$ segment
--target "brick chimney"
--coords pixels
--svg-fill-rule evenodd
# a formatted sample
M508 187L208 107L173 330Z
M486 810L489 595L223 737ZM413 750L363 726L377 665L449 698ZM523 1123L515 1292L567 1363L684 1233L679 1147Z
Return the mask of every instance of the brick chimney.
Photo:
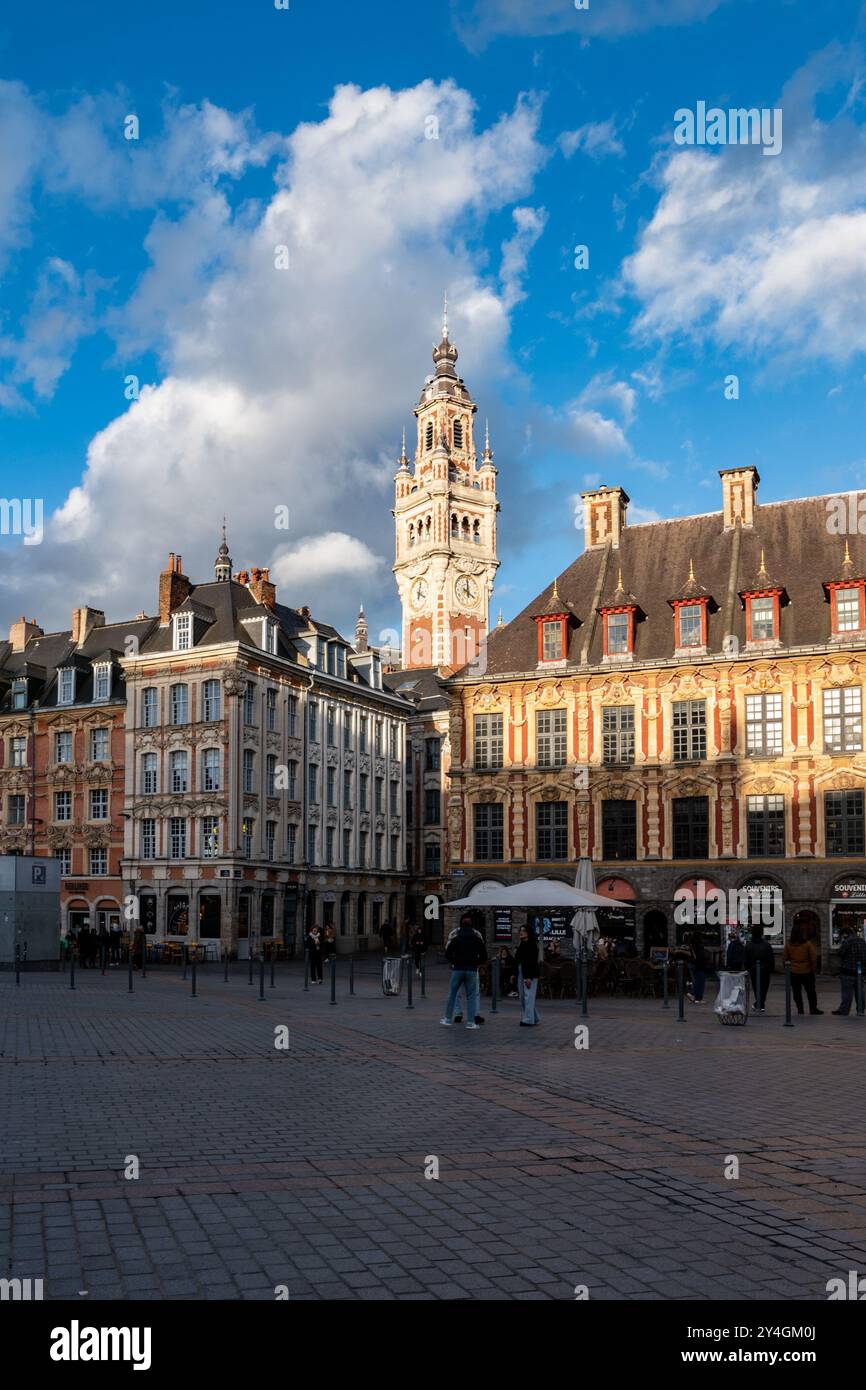
M75 647L81 647L92 630L105 624L105 616L103 610L97 610L88 606L72 609L72 629L71 638Z
M45 635L33 617L28 621L23 615L18 621L11 624L10 628L9 639L13 652L22 652L30 638L36 636L40 637Z
M251 576L248 588L258 603L270 608L274 607L276 599L276 588L269 578L269 568L254 568L251 572Z
M723 527L725 531L734 529L738 521L745 527L752 527L754 520L754 514L757 504L757 491L760 480L758 471L753 465L748 467L719 470L719 475L722 479L723 499Z
M584 505L584 521L585 549L589 550L612 542L614 548L618 548L620 536L626 523L626 513L630 499L622 488L603 486L581 494Z
M167 567L159 576L159 618L161 627L167 626L173 613L183 602L188 595L191 587L189 580L182 572L182 556L170 552Z

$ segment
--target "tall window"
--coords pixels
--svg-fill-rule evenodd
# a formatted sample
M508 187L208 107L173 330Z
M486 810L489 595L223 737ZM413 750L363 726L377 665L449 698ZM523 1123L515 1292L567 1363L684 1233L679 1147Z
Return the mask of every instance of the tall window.
M359 719L359 749L362 754L368 751L368 715L361 715Z
M395 871L399 869L399 847L400 841L398 835L392 835L390 839L390 868Z
M253 750L249 749L244 749L242 759L242 789L244 793L254 793L254 767L255 755Z
M110 698L111 676L111 667L109 663L100 663L94 667L94 689L93 698L95 702L104 702Z
M71 849L65 847L55 850L55 857L59 862L61 877L71 876Z
M435 788L424 790L424 825L439 825L441 821L441 795L439 789Z
M16 679L12 684L12 708L15 710L22 710L27 708L27 694L28 684L26 679Z
M542 658L545 662L563 658L562 624L560 620L542 622L543 631L542 638Z
M708 854L708 797L685 797L672 799L673 858L706 858Z
M351 749L351 714L349 710L344 710L343 715L343 745L345 751Z
M287 860L290 864L294 863L296 858L297 836L297 825L294 823L289 823L287 827Z
M536 738L537 766L542 767L559 767L565 765L567 757L567 713L565 709L536 712Z
M205 722L211 722L219 720L221 716L221 688L220 681L216 679L210 679L203 682L203 718Z
M677 611L679 628L678 637L678 647L699 647L703 644L702 623L702 605L696 604L694 605L680 605Z
M311 803L317 802L319 794L318 789L318 766L314 764L310 764L308 768L308 798Z
M108 791L105 787L104 788L91 789L89 796L90 812L89 818L92 820L106 820L108 817Z
M503 860L503 843L504 827L502 803L477 803L474 808L474 856L477 861Z
M54 819L58 822L66 822L71 821L72 799L71 792L67 791L56 792L54 798Z
M91 848L89 854L89 870L90 876L96 877L106 876L108 871L107 852L106 848Z
M602 824L603 856L604 860L632 860L636 858L636 816L637 804L633 801L607 800L602 803Z
M392 817L399 815L399 785L397 781L392 781L389 785L390 796L389 813Z
M375 720L375 756L381 756L383 752L383 728L381 719Z
M603 762L608 765L633 763L635 748L634 719L634 706L615 706L602 708Z
M152 795L158 792L158 759L156 753L146 753L141 756L141 790L143 795Z
M172 816L169 820L169 858L174 859L186 859L187 847L187 824L186 819Z
M308 709L308 731L309 739L313 742L318 742L318 706L317 702L311 700Z
M382 814L384 810L383 799L384 782L382 778L376 777L374 784L374 810L376 814Z
M367 867L368 861L368 832L360 829L358 837L358 861L359 867L363 868Z
M64 668L59 672L58 703L62 705L70 704L74 702L75 694L75 671L71 668Z
M607 639L607 655L627 654L629 649L629 635L630 613L609 613L605 615Z
M327 805L332 807L336 805L336 768L328 766L326 776L326 797Z
M825 828L826 850L828 855L862 856L864 852L864 791L859 789L825 792Z
M185 725L188 721L188 688L186 684L176 684L171 687L170 696L170 717L172 725Z
M59 764L64 764L72 761L72 733L68 731L63 731L55 734L54 751L55 749L55 761Z
M672 708L673 756L675 761L688 761L703 760L706 756L706 703L702 700L674 702Z
M440 770L441 762L441 740L437 737L425 738L425 770L430 771L436 771Z
M7 800L7 820L9 825L14 826L23 826L25 823L25 796L22 794L11 794Z
M174 649L178 651L190 650L192 644L192 629L193 617L192 613L179 613L174 616L175 632Z
M860 586L856 588L836 589L835 594L836 632L844 632L857 631L861 628L860 611Z
M265 856L268 861L273 861L275 856L276 821L268 820L265 826Z
M298 765L297 761L292 760L287 763L287 795L289 800L297 800L297 777Z
M109 730L104 728L91 729L90 744L90 756L92 761L109 761Z
M326 738L328 746L333 746L336 742L336 711L333 705L327 706L326 729Z
M10 739L10 765L14 768L24 768L27 764L27 741L26 737L14 737Z
M219 853L219 816L206 816L202 818L201 843L201 851L202 857L209 858L217 857Z
M398 733L398 727L396 723L389 724L389 755L392 760L396 760L399 756Z
M781 755L783 747L782 714L782 694L770 694L768 695L747 695L745 700L746 712L746 750L748 755L760 757L771 757Z
M352 772L349 770L344 770L343 775L343 801L344 809L350 809L352 801Z
M275 777L276 779L276 756L272 754L268 754L266 760L266 795L270 797L275 796L276 792Z
M250 817L245 817L242 821L242 848L243 856L248 859L252 858L253 850L254 822Z
M171 753L169 762L170 772L170 789L172 793L186 793L188 789L188 753L183 750L178 750Z
M276 730L277 722L277 691L273 688L268 688L266 692L266 726L267 730L272 731Z
M203 751L202 758L202 790L207 791L220 791L221 779L221 759L220 750L216 748L208 748Z
M309 825L307 828L307 859L309 864L313 865L316 861L316 825Z
M295 737L297 732L298 698L294 695L289 695L287 710L288 724L288 728L287 732L290 737Z
M156 821L150 818L141 820L139 833L140 849L140 858L150 860L156 858Z
M252 682L247 682L245 687L243 705L243 721L245 725L255 725L255 684Z
M352 833L350 828L344 828L342 834L342 862L344 867L350 866L351 860L351 841Z
M334 862L335 834L334 827L327 826L325 833L325 864L329 867L333 866Z
M476 769L500 769L503 765L503 714L491 714L489 715L475 715L474 720L474 749Z
M425 874L428 876L438 876L441 871L441 848L439 842L427 841L424 846L425 858Z
M367 774L361 773L359 776L359 810L365 813L368 809L368 790L369 778Z
M824 740L825 754L836 754L862 751L862 694L860 686L823 690Z
M374 867L380 870L383 866L383 842L384 836L380 833L376 833L374 837Z
M154 687L149 687L142 690L142 727L155 727L158 722L158 690Z
M780 795L758 795L747 797L747 835L748 853L750 857L783 857L785 852L784 796Z
M755 598L749 599L751 620L750 629L752 642L773 640L775 633L775 600L773 596Z
M568 839L567 819L568 815L568 805L564 802L539 802L536 806L536 851L538 860L563 860L567 859Z

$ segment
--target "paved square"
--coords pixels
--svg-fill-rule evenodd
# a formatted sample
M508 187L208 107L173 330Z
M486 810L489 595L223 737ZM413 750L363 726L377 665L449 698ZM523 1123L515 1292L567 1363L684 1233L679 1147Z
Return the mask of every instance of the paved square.
M128 996L126 972L78 972L73 993L66 976L0 976L0 1263L6 1277L44 1277L49 1298L271 1299L280 1284L292 1299L574 1299L576 1285L587 1285L591 1299L826 1299L826 1280L866 1266L866 1134L863 1074L866 1020L832 1018L838 995L833 981L820 992L825 1015L782 1028L781 992L770 994L770 1013L736 1029L720 1027L709 1002L689 1009L684 1025L655 1000L591 999L588 1051L573 1046L580 1011L573 1001L541 1002L538 1030L519 1029L516 1003L506 1000L477 1032L438 1026L448 973L431 969L426 999L383 998L372 958L350 998L342 961L337 1006L330 1006L328 984L305 991L297 965L280 966L263 1003L239 964L226 984L216 964L199 970L197 999L175 969L147 975ZM728 1155L739 1159L739 1179L724 1177ZM289 1027L289 1049L273 1045L281 1024ZM123 1176L131 1155L139 1159L139 1179ZM436 1157L439 1180L424 1177Z

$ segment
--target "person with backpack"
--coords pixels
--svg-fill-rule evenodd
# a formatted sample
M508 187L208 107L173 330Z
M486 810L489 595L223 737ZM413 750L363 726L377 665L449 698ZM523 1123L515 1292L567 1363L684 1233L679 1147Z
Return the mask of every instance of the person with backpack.
M445 955L451 967L451 977L444 1015L440 1021L442 1026L452 1026L456 1001L459 990L465 987L467 1002L465 1029L475 1030L478 1026L475 1020L478 1012L479 989L478 982L478 968L487 960L487 952L480 935L473 927L471 914L466 913L461 918L459 929L450 936L445 949Z
M817 962L817 952L813 942L808 941L801 925L796 924L792 927L789 939L784 948L784 960L791 964L791 984L794 1000L798 1014L803 1015L803 993L805 989L810 1015L819 1015L824 1012L818 1008L815 973Z
M855 933L851 925L844 925L842 929L842 938L840 946L840 978L841 994L840 1007L832 1012L838 1016L848 1016L854 996L857 980L857 965L860 964L862 976L866 978L866 942L860 933Z
M535 1004L540 968L538 956L538 940L529 927L525 926L520 928L518 945L515 955L515 960L518 970L518 987L523 1016L520 1023L521 1028L535 1026L540 1022Z
M765 1005L772 975L775 971L775 954L771 945L763 937L763 926L755 925L752 929L751 940L746 944L744 952L744 964L750 978L756 1013L766 1013ZM758 968L760 964L760 991L758 987Z
M725 965L726 971L739 972L743 970L745 965L745 945L741 938L739 928L734 926L728 942Z

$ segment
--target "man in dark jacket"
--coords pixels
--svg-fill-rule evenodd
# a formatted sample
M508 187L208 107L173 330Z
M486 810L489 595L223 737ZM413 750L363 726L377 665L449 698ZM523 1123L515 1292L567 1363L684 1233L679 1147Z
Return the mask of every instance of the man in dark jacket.
M485 947L478 932L474 930L471 918L467 913L461 920L457 933L449 938L445 951L446 958L451 966L451 979L444 1015L440 1022L443 1026L452 1026L455 1004L459 990L465 986L467 1001L465 1028L474 1030L478 1026L474 1020L478 1011L479 988L478 983L478 968L488 958Z
M752 939L746 946L744 952L744 965L750 976L756 1012L765 1013L765 1005L770 983L770 978L775 969L775 956L772 946L763 939L763 926L756 925L752 929ZM758 988L758 968L760 964L760 992Z
M728 942L726 956L725 968L729 971L738 972L744 970L745 947L739 933L739 928L734 927Z
M840 1007L832 1012L837 1015L845 1016L849 1015L857 980L857 965L860 964L863 976L866 977L866 942L861 934L855 933L849 925L842 928L842 939L840 947L840 978L841 994Z

